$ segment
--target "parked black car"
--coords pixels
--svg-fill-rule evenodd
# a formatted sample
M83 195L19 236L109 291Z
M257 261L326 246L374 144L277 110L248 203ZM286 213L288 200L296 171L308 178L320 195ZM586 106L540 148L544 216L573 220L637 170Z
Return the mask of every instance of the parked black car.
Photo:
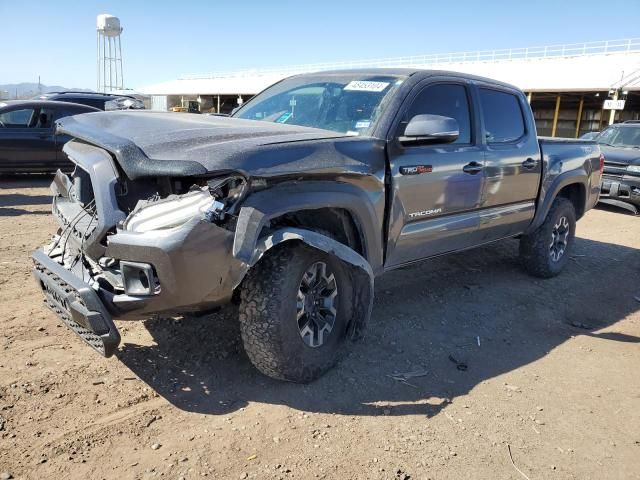
M134 96L94 92L65 91L63 92L52 92L41 95L36 99L58 101L75 103L92 106L101 110L116 110L141 109L145 108L143 102Z
M0 173L50 173L60 169L68 171L72 169L73 165L62 150L62 146L71 138L67 135L55 135L54 128L54 122L61 118L78 114L90 112L99 112L99 109L89 106L64 102L27 100L29 101L12 101L0 102Z
M628 121L624 123L612 125L604 130L596 139L605 157L604 169L600 202L616 205L638 213L640 209L640 121Z

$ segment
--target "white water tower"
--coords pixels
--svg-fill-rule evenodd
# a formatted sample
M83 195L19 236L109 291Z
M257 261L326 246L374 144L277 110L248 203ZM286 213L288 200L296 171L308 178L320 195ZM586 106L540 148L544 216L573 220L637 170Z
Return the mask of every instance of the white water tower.
M123 89L123 74L121 41L120 36L123 30L120 24L119 18L109 14L101 14L97 16L97 52L98 56L97 69L97 90L100 92L107 92Z

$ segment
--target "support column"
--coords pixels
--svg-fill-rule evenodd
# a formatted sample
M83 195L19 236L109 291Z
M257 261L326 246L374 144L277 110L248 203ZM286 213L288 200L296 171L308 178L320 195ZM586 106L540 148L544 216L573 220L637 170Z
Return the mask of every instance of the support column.
M580 130L582 113L583 112L584 100L584 96L581 96L578 111L577 117L576 124L575 138L578 138Z
M556 136L557 125L560 107L561 101L561 95L558 94L556 97L555 111L553 120L551 136L554 137Z
M531 104L532 98L532 92L529 92L527 95L527 100L529 104Z
M616 110L613 110L613 108L610 112L609 121L609 125L612 125L615 121L615 116ZM618 90L616 89L613 96L613 101L618 100Z
M220 95L217 95L217 108L216 113L218 113L219 115L220 111L221 103L220 99Z

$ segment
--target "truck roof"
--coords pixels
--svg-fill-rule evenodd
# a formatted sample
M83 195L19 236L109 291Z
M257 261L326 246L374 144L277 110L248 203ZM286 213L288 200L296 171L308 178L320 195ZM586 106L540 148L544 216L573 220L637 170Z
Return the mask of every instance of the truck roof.
M350 74L365 75L387 75L410 76L420 75L425 78L432 76L440 76L445 75L489 83L513 89L522 90L514 85L489 78L460 72L444 70L412 68L359 68L357 69L349 69L321 71L296 75L295 77L319 76L326 75L346 75Z

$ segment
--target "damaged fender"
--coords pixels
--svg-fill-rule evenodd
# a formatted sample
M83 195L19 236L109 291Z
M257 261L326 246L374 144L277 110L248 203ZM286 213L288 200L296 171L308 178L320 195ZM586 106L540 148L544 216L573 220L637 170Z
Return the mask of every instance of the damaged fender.
M280 229L259 240L249 265L253 267L262 257L265 253L278 244L289 241L300 241L309 246L335 256L344 262L347 267L352 282L354 294L354 309L349 324L348 334L354 340L360 337L370 317L373 305L374 289L374 275L371 267L367 260L350 248L325 235L309 230L291 227Z

